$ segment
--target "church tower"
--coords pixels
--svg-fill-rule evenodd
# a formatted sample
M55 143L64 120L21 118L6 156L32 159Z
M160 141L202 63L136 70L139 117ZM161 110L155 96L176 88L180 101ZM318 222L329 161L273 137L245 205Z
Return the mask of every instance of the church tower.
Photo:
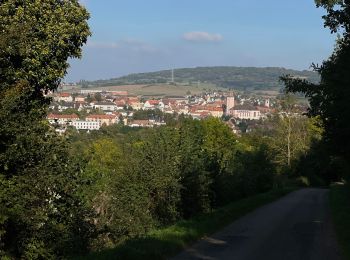
M265 107L269 108L270 106L270 101L271 100L267 99L265 101Z
M233 92L229 92L228 96L226 98L226 115L229 115L230 113L230 109L232 109L235 105L235 101L234 94Z

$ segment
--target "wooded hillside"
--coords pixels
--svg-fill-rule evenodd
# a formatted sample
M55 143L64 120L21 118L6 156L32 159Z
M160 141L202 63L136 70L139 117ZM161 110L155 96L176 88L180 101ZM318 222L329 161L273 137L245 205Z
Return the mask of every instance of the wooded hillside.
M283 85L279 80L280 77L284 75L290 75L311 81L315 83L319 81L319 77L317 73L310 71L300 71L282 68L272 67L263 68L251 67L198 67L194 68L190 68L174 69L174 82L179 83L190 84L194 85L199 83L206 83L215 85L219 87L232 88L239 90L251 90L270 89L277 90L283 87ZM151 84L172 82L171 81L172 74L170 69L161 71L146 73L131 74L126 76L105 80L101 80L89 82L82 82L84 87L108 86L130 84Z

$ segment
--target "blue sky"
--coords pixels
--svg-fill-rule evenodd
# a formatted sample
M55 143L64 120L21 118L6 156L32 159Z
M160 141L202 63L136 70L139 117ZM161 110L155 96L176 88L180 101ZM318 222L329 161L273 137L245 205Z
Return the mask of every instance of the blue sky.
M106 79L132 73L154 71L163 69L202 66L274 66L298 69L308 69L312 62L319 63L331 54L334 44L334 37L323 26L322 16L324 11L315 7L313 0L81 0L92 16L89 22L92 34L83 50L83 59L70 61L71 65L66 78L67 81Z

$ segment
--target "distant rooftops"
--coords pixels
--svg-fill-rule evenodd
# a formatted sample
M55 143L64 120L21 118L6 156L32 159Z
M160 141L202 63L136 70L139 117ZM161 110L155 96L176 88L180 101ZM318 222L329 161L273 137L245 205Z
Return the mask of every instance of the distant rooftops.
M237 105L229 110L248 110L252 111L253 110L257 110L257 108L251 105L246 104L242 105Z
M79 116L75 114L66 114L68 115L60 114L50 114L46 117L49 119L79 119Z

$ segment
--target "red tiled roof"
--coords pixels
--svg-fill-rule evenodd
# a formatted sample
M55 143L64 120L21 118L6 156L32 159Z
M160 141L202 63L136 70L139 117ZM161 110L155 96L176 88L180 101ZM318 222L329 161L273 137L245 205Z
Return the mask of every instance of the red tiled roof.
M69 93L60 93L59 96L62 97L69 97L72 95Z
M147 102L151 105L158 105L159 103L159 101L157 100L148 100Z
M203 116L209 116L211 114L208 112L201 112L200 115Z
M223 111L223 108L221 107L207 107L207 110L210 111Z
M126 103L122 101L119 101L117 102L114 103L118 106L121 107L125 106Z
M88 119L115 119L116 117L116 115L112 115L100 114L102 115L98 114L91 114L93 115L89 115L85 118Z
M46 117L49 119L79 119L79 117L75 114L59 115L61 114L50 114Z

